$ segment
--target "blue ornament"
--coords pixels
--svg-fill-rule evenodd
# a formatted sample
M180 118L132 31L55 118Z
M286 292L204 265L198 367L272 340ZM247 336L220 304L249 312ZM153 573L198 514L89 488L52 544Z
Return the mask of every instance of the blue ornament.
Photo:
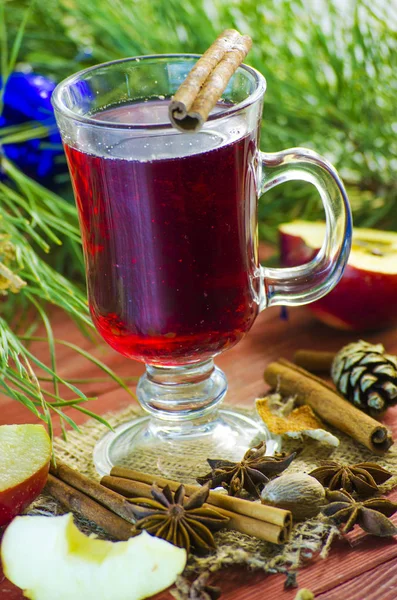
M0 120L0 128L19 124L31 121L36 121L49 128L49 134L47 138L32 139L22 143L6 144L2 147L2 152L26 174L38 180L50 180L59 169L56 158L63 155L61 139L56 124L50 98L56 84L48 78L32 73L15 72L11 74L6 83L4 95L4 108ZM65 162L60 169L66 170Z

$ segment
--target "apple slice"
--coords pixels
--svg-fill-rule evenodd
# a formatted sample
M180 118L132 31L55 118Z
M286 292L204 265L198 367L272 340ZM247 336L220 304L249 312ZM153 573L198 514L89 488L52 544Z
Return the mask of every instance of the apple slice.
M378 329L397 324L396 298L397 294L397 233L378 230L354 228L352 250L342 278L335 288L323 298L306 307L321 321L336 328L358 331ZM320 248L325 235L325 224L317 222L294 221L279 226L282 265L287 267L300 265L311 260Z
M17 515L21 513L39 494L45 485L48 474L51 455L51 441L43 425L26 424L22 425L0 425L0 526L7 524Z
M124 542L111 542L88 537L79 531L73 522L73 515L69 514L59 517L24 516L16 518L6 530L1 548L1 556L5 576L13 583L24 590L24 594L32 600L137 600L151 596L173 584L186 565L186 551L173 545L166 541L152 536L145 532Z

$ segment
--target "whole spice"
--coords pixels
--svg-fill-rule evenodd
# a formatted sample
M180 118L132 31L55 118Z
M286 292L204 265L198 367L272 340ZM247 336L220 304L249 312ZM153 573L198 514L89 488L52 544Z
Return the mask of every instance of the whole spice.
M271 478L285 470L291 464L297 453L293 453L288 456L277 454L274 456L266 456L266 443L263 441L256 446L248 450L245 454L242 461L236 463L231 461L211 459L207 459L212 471L204 476L197 478L198 483L202 485L209 483L211 488L215 488L221 486L228 490L229 495L234 496L239 496L243 490L247 491L250 495L258 498L263 487Z
M268 384L278 389L280 393L286 396L296 396L297 404L308 404L322 419L350 436L364 445L372 451L381 454L388 450L393 443L390 431L384 426L345 400L328 385L324 381L286 360L281 358L267 366L264 376Z
M385 498L375 498L359 502L355 500L349 493L340 491L327 491L327 499L331 502L321 510L322 513L338 524L344 523L342 530L343 533L347 533L353 529L355 524L359 525L366 532L376 536L385 537L393 536L397 534L397 528L388 518L396 512L397 508L397 504L390 501Z
M210 530L216 530L226 526L229 519L213 509L203 506L209 494L209 486L204 486L189 498L185 500L185 490L183 485L179 486L174 494L167 485L163 490L153 484L152 491L152 499L144 498L136 498L130 499L133 511L137 520L136 527L139 531L143 529L155 536L162 538L179 547L183 547L189 552L190 546L194 546L196 550L203 550L207 551L215 548L215 542Z
M288 571L286 577L284 584L284 589L297 588L298 586L297 578L297 574L296 571Z
M134 535L134 526L110 510L75 488L50 474L49 474L45 490L55 498L68 510L75 512L98 525L112 537L118 540L127 540Z
M303 473L286 473L272 480L266 485L261 494L261 501L266 504L269 504L292 511L294 519L301 520L315 516L326 503L325 491L322 485L315 478Z
M237 515L244 515L255 520L266 522L282 527L291 525L291 512L273 507L267 507L258 503L212 491L210 491L207 500L207 504L228 511L228 516L232 511ZM113 467L111 471L111 477L107 476L102 479L102 484L117 482L119 486L125 486L120 492L131 496L138 495L133 492L138 482L150 485L156 484L161 487L168 485L172 491L176 491L180 484L175 481L123 467ZM200 489L198 486L186 484L185 489L186 495L190 496ZM231 522L236 517L231 517Z
M361 340L342 348L335 357L332 365L331 374L333 381L340 393L356 406L371 415L376 416L397 403L397 357L387 354L381 344L371 344Z
M354 465L343 465L335 461L324 461L321 466L312 471L309 475L315 478L323 485L331 490L344 490L349 493L356 492L359 496L363 497L372 495L378 491L378 484L382 484L392 477L392 473L383 468L378 464L370 462L359 463Z
M78 472L78 471L69 467L68 465L57 459L55 467L52 463L49 471L55 478L69 485L83 493L110 510L130 523L135 523L135 518L128 500L116 493L103 487L96 481L92 480Z
M291 532L292 519L291 512L243 499L237 498L214 492L210 492L207 502L204 506L217 507L218 512L229 519L226 527L244 534L249 535L268 542L280 544L288 540ZM151 486L154 482L163 487L169 485L171 491L176 491L180 484L171 480L135 471L121 467L114 467L110 473L122 474L126 477L112 475L103 477L100 484L129 498L134 497L152 498ZM201 488L197 486L186 485L185 490L188 497Z
M171 595L178 600L217 600L221 595L221 589L217 586L213 586L208 583L208 581L211 576L211 571L206 571L202 573L192 582L182 576L178 577L175 583L176 589L170 591Z
M99 524L113 537L121 540L134 534L134 530L124 521L135 522L132 504L126 499L132 496L152 499L151 486L155 481L164 488L168 483L174 492L181 484L163 478L120 467L113 468L111 472L122 476L105 476L100 484L86 477L57 460L57 468L51 467L56 476L51 476L47 489L69 509ZM290 536L292 522L291 513L284 510L216 493L211 491L203 508L219 507L219 513L226 518L227 529L232 529L268 542L279 544L285 542ZM185 486L188 497L201 489L197 486ZM118 515L124 518L119 520Z
M197 62L171 100L169 107L169 116L173 126L182 131L198 131L207 119L210 112L220 98L233 74L242 62L252 46L252 41L249 36L240 34L236 30L230 29L224 31Z

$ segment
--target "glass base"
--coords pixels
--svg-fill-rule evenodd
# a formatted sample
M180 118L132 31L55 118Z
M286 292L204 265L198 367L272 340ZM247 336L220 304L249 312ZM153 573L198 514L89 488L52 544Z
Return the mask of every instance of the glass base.
M219 409L209 415L195 419L172 422L150 417L142 417L117 427L114 432L107 433L97 444L94 451L94 463L99 475L107 475L113 466L123 466L176 480L185 483L194 483L197 477L210 471L206 458L217 458L236 461L241 460L247 449L262 440L267 441L267 455L279 450L279 439L272 437L262 421L256 420L236 411L225 409Z
M237 410L219 408L227 389L227 381L223 372L210 359L199 363L170 367L147 365L146 372L141 378L137 387L137 395L142 408L150 415L119 426L114 432L107 433L97 444L94 451L94 461L97 471L102 475L108 474L113 466L123 466L187 483L195 483L195 478L209 472L207 458L240 461L248 448L262 440L266 440L268 455L278 450L279 440L271 436L263 422L246 416Z

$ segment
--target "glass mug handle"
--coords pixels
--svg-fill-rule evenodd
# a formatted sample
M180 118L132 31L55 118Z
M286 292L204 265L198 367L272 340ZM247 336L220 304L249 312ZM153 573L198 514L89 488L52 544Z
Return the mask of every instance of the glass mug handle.
M317 188L324 206L326 221L326 234L322 247L314 258L309 262L300 266L285 268L275 268L259 267L262 292L261 309L277 305L296 306L309 303L319 299L331 290L339 281L350 253L352 232L352 217L348 199L342 182L333 166L325 159L313 151L302 148L294 148L275 153L259 152L259 159L262 164L262 178L259 190L261 194L282 183L292 180L301 180L311 183Z

